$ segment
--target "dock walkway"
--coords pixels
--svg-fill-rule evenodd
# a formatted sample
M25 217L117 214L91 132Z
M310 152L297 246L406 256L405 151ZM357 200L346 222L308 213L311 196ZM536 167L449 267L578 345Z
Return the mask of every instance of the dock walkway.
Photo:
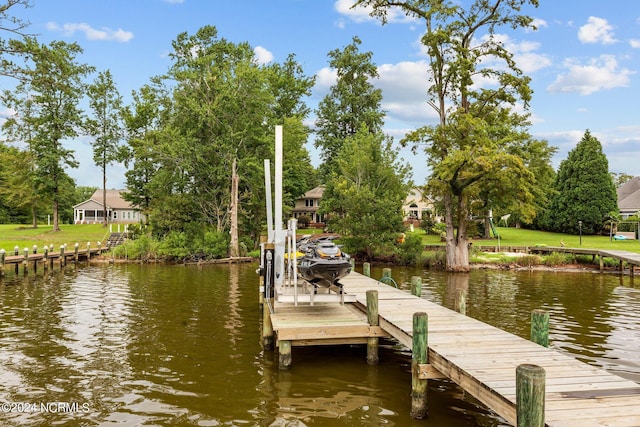
M391 336L408 348L412 348L412 313L424 312L428 313L428 358L430 365L512 424L516 425L516 367L526 363L541 366L546 370L546 403L545 420L547 426L640 426L640 385L579 361L558 351L546 348L514 335L436 304L357 273L352 273L341 281L347 294L355 296L356 302L351 304L307 305L277 304L273 316L273 327L279 340L291 340L292 345L335 344L350 342L365 342L367 336ZM378 290L380 328L368 326L362 314L358 315L354 309L366 310L366 294L368 290Z

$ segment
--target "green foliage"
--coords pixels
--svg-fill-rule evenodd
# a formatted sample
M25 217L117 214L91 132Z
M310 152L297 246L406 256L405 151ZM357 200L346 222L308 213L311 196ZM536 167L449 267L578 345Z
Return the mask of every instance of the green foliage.
M328 228L342 235L346 251L369 260L375 255L383 255L388 247L393 245L398 237L404 230L401 209L409 187L407 180L409 173L409 167L398 160L398 152L392 148L391 141L380 135L371 134L364 126L356 135L346 140L335 162L337 169L327 184L319 210L328 218Z
M563 253L556 253L558 252L547 255L542 262L547 266L554 267L567 264L571 262L571 256Z
M336 70L337 76L336 84L331 87L330 93L323 98L319 104L317 111L315 147L322 149L320 155L323 162L320 167L321 175L327 176L336 170L335 160L338 156L342 146L347 138L354 136L365 125L373 134L381 131L385 114L381 109L382 91L374 87L370 80L378 77L377 67L372 62L372 52L361 53L359 49L361 41L358 37L354 37L351 44L347 46L342 50L336 49L328 53L330 67Z
M612 180L608 170L608 161L602 150L601 143L587 130L582 139L561 163L554 186L556 193L552 197L542 225L548 230L576 234L580 233L580 220L582 224L582 233L587 235L601 233L612 212L617 212L617 194Z
M534 19L520 14L520 9L529 4L537 7L537 0L519 0L510 2L477 0L462 5L455 1L419 2L408 0L392 2L381 0L357 0L356 5L372 7L372 14L386 22L388 10L398 8L411 17L424 22L426 30L421 39L428 57L430 80L428 103L439 117L438 125L425 126L407 134L403 142L418 147L425 147L428 159L426 164L432 171L429 181L429 189L444 203L444 220L447 225L446 232L448 271L468 271L468 261L466 220L474 210L485 210L497 207L516 210L524 217L533 218L536 180L528 162L521 154L532 140L526 129L529 125L528 116L516 113L516 106L520 101L526 109L531 99L530 81L517 67L512 54L495 34L500 27L527 28ZM494 81L494 85L477 85L477 76L484 76Z
M416 265L420 261L424 247L421 236L413 233L407 233L404 242L397 245L397 260L400 265Z

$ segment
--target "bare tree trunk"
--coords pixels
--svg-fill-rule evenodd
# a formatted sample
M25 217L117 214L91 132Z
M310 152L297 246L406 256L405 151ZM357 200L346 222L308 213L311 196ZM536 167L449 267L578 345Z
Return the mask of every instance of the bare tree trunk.
M458 207L457 230L454 226L454 200L450 193L446 193L444 197L445 209L446 243L446 270L452 272L467 272L470 270L469 263L469 253L467 245L465 215L466 207L460 197L458 200Z
M37 218L37 212L35 203L33 203L31 207L32 219L32 226L33 228L37 228L38 227Z
M236 169L236 159L234 159L232 164L231 195L231 202L230 207L231 213L230 224L231 222L230 231L230 257L238 257L240 254L239 250L238 233L238 190L239 180Z
M106 170L104 166L103 167L103 222L104 228L108 226L107 208L106 201L106 184L107 180L106 175Z
M61 231L61 230L59 226L59 211L58 213L59 205L57 195L54 196L53 209L53 227L52 231L56 232Z

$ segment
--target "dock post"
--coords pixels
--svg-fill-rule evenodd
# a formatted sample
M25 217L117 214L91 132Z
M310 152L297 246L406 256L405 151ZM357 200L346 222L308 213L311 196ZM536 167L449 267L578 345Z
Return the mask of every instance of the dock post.
M63 267L64 267L66 262L65 257L65 246L61 244L60 249L59 255L60 259L60 266Z
M598 255L599 259L599 269L601 272L603 271L604 267L603 255L599 253Z
M363 265L363 275L368 276L366 277L371 277L370 264L369 262L364 262Z
M466 297L467 291L464 289L457 289L455 295L455 308L457 312L461 314L466 315Z
M421 297L422 291L422 278L419 276L412 276L411 279L411 291L412 295L419 297Z
M36 257L33 261L33 265L34 273L37 272L37 259ZM37 245L33 245L33 249L32 253L35 254L37 254Z
M517 427L545 427L545 369L539 366L530 364L521 364L516 369L516 381Z
M391 271L392 272L391 268L385 267L387 268L383 268L383 278L387 278L391 279L392 277Z
M411 417L414 419L424 419L427 415L427 386L428 380L420 378L419 374L420 370L419 365L428 363L428 315L424 312L419 312L413 315L412 359L412 381L411 404Z
M48 268L48 257L49 249L47 245L45 245L43 251L43 266L44 270L47 270Z
M531 314L531 341L548 348L549 324L549 312L542 310L533 310Z
M91 251L90 246L91 246L90 242L87 242L86 254L86 258L88 262L89 261L91 256Z
M279 350L279 370L287 370L290 368L292 361L291 344L291 340L281 340L278 342Z
M79 258L79 244L77 241L74 246L74 261L77 265Z
M378 294L378 290L366 290L367 314L368 324L373 327L379 326ZM377 365L379 360L378 347L379 341L378 337L369 336L367 339L367 363L370 365Z
M5 251L4 249L0 249L0 277L3 277L5 274Z
M54 257L50 256L49 261L49 265L52 270L53 270ZM53 244L50 244L49 249L49 254L52 254L53 252Z
M23 273L26 275L27 273L28 275L28 264L29 248L25 247L23 251L24 255L23 265L24 269Z
M19 246L15 246L14 249L14 256L18 256L19 254ZM16 262L14 265L15 267L15 274L17 275L19 272L19 263Z

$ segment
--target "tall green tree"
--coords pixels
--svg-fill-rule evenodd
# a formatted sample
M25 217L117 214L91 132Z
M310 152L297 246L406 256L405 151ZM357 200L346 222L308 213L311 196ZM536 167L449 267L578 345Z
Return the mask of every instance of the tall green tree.
M18 57L26 52L24 51L25 45L19 42L27 35L25 32L29 22L16 17L12 14L17 6L28 8L32 6L31 0L5 0L0 6L0 32L10 37L0 37L0 76L4 76L19 79L23 78L24 69L20 61L14 61L14 57Z
M526 109L531 98L530 80L517 67L512 55L494 35L498 28L505 26L515 29L531 27L532 18L519 13L526 4L537 6L538 0L475 0L464 5L448 0L403 1L389 0L359 0L356 5L372 6L372 14L385 22L390 8L399 8L410 17L424 21L426 30L421 40L429 57L428 66L430 82L428 103L438 115L437 125L424 126L408 134L403 141L408 144L424 144L430 170L429 189L443 201L446 232L446 270L465 272L469 271L469 258L467 234L467 219L473 212L473 206L483 188L490 186L500 175L513 177L510 187L518 186L513 198L520 197L528 204L534 197L530 185L535 179L520 157L514 153L512 146L526 144L530 137L521 131L526 125L526 115L515 114L512 107L521 101ZM492 86L482 88L475 84L480 77L492 80Z
M384 121L385 112L381 109L382 91L374 88L370 80L378 77L377 67L372 61L373 52L360 52L361 39L354 37L351 44L347 45L343 50L336 49L328 53L330 67L336 71L337 79L335 84L330 88L330 92L320 102L317 110L315 147L321 150L320 155L322 162L319 169L322 176L328 176L335 168L335 160L346 138L351 137L361 130L363 123L370 132L375 134L381 131Z
M567 158L561 162L554 185L556 193L551 199L545 220L545 224L548 229L554 231L577 234L580 230L580 220L582 224L582 232L586 234L594 234L602 232L612 213L618 212L617 195L613 181L609 173L607 158L602 149L601 143L587 130L581 140L574 149L570 151Z
M125 174L127 191L123 197L138 206L145 218L149 219L154 195L153 187L155 174L161 167L163 157L159 149L163 144L165 137L163 129L171 113L171 100L167 89L158 77L154 77L149 84L145 85L138 91L133 91L133 103L123 108L123 115L127 143L123 150L125 165L129 166Z
M93 84L89 85L87 91L90 107L94 116L87 119L84 125L86 131L93 139L92 145L94 163L101 169L103 186L103 210L104 226L108 226L109 220L107 212L106 194L107 180L107 167L122 158L122 151L120 145L124 131L124 126L122 122L122 99L114 83L111 73L108 69L106 72L100 72Z
M5 103L19 113L29 109L29 116L22 116L22 120L13 122L15 126L34 130L31 145L35 160L38 188L44 197L50 197L53 205L53 231L59 231L59 205L64 196L73 190L67 186L70 181L65 168L78 166L71 149L66 148L63 142L77 136L82 123L82 111L78 105L86 92L83 78L93 71L93 67L77 62L76 56L83 52L79 45L56 41L46 45L39 44L35 38L27 37L24 42L16 42L27 66L25 73L27 80L21 80L12 94L6 92Z
M404 229L402 213L402 206L409 189L410 167L400 160L397 150L393 149L391 140L380 133L372 134L363 123L359 132L345 140L343 145L335 160L336 172L327 184L319 210L328 218L328 226L341 235L347 250L369 260L375 255L390 253L390 247Z

